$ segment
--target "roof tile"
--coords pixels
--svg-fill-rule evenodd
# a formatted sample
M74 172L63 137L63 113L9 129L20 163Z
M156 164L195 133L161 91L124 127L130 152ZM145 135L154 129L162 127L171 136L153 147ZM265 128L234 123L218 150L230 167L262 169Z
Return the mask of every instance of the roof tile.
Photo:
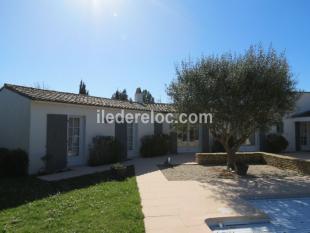
M35 88L23 86L9 84L5 84L3 88L6 88L32 100L39 101L53 102L64 103L93 106L104 107L118 108L134 110L148 111L152 110L156 112L174 112L174 108L172 104L157 103L151 104L143 104L135 102L115 100L101 97L89 96L71 93L54 91L50 90L46 90Z

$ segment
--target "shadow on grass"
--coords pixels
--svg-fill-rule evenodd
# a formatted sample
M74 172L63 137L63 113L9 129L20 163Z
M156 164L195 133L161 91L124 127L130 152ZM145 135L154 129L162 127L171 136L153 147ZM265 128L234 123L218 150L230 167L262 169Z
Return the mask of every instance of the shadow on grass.
M30 202L48 197L59 193L63 193L78 189L86 188L103 182L116 181L110 171L106 171L97 173L64 180L51 182L44 181L32 176L28 177L16 178L0 178L0 211L6 209L16 207L23 204ZM134 166L128 166L127 173L127 177L131 177L135 175L135 171Z

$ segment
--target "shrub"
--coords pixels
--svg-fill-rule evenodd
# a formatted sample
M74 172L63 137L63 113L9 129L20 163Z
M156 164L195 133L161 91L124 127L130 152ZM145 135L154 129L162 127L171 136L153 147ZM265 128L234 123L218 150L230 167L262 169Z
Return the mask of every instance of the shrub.
M164 155L168 154L170 152L171 146L170 140L171 140L169 136L164 134L159 134L161 135L152 135L144 136L141 140L141 144L140 153L142 157L152 157Z
M4 148L0 148L0 177L9 177L24 176L28 174L28 169L29 161L28 156L26 152L20 149L13 150L9 150Z
M221 152L225 152L225 150L223 146L219 141L215 140L214 140L211 148L212 152L217 153Z
M91 148L90 147L89 165L91 166L95 166L112 163L119 162L121 159L121 145L116 139L112 137L102 136L98 136L94 138L93 139L93 144Z
M287 148L288 144L288 142L285 137L281 136L283 135L274 134L271 134L267 135L265 144L266 146L266 151L268 152L275 153L279 153L283 151Z
M125 165L118 163L117 164L113 164L111 167L111 171L112 175L115 179L122 180L126 178L127 174L127 167Z

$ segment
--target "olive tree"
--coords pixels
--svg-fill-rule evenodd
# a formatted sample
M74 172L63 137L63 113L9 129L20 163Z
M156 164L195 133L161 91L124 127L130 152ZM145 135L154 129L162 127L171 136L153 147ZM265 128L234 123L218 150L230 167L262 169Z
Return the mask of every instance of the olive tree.
M277 53L271 46L268 50L264 50L261 46L252 46L242 54L236 55L229 53L219 56L214 56L202 57L197 63L187 62L183 62L177 69L177 76L167 88L167 92L173 101L178 111L183 112L206 113L204 112L213 113L213 120L212 124L208 124L209 129L214 139L219 141L223 146L228 154L227 165L228 169L236 170L237 152L242 144L258 129L265 130L278 121L289 111L293 109L297 96L296 84L284 53Z

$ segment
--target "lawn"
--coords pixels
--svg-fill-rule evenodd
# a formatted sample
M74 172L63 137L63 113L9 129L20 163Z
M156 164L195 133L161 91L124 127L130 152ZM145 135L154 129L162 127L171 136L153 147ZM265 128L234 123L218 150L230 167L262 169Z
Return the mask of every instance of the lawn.
M119 181L111 180L108 172L104 172L71 179L58 182L44 182L34 177L7 179L0 179L0 232L76 232L115 232L119 233L124 232L144 232L143 215L141 209L140 200L135 177L130 177L123 181Z

